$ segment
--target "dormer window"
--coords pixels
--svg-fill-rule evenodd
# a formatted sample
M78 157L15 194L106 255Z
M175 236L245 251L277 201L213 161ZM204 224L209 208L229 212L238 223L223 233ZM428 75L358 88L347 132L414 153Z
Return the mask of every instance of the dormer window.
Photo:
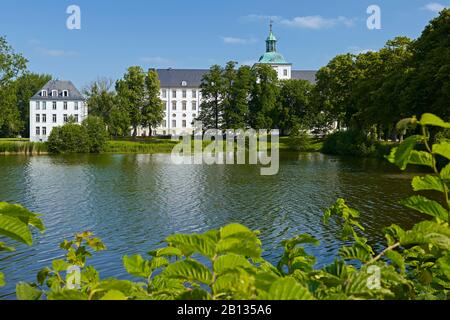
M52 90L52 97L57 97L58 95L58 91L56 90Z
M63 97L68 97L68 92L69 91L65 90L63 92Z
M181 84L182 87L186 87L187 85L187 81L182 81Z
M41 92L41 96L43 97L47 97L47 91L46 90L42 90Z

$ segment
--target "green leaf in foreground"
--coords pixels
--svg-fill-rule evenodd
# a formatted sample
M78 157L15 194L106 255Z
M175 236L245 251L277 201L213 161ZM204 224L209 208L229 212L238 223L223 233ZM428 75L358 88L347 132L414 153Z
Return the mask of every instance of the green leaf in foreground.
M210 284L212 280L212 275L209 269L204 265L194 260L188 259L189 260L178 261L170 265L164 270L163 274L165 277L185 280L191 282L197 282L205 284Z
M420 124L424 126L428 125L431 126L435 126L443 128L450 128L450 123L447 123L437 116L433 114L428 113L424 113L426 114L423 114L420 120Z
M276 281L272 284L270 288L268 293L261 298L268 300L313 300L314 298L312 294L308 290L308 289L299 284L295 279L291 278L284 278Z
M17 284L16 287L16 293L18 300L39 300L42 295L42 291L30 285L31 284L21 282L21 283Z
M428 176L421 177L417 176L413 178L412 185L414 191L434 190L435 191L444 192L444 188L442 183L439 177L438 176L426 175Z
M422 136L415 135L407 138L403 142L398 148L394 148L391 153L387 158L390 162L398 166L401 170L405 170L409 162L413 150L417 143L423 140Z
M448 212L437 202L433 200L428 199L422 196L413 196L409 198L401 201L400 203L405 206L409 208L439 219L444 221L448 221Z

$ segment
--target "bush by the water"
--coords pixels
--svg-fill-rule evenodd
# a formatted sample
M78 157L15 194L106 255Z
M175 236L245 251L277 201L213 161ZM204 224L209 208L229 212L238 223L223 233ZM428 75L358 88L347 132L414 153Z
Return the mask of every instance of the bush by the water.
M394 145L392 144L380 142L359 131L353 130L348 131L340 131L332 134L327 137L323 145L322 152L326 154L337 155L371 157L382 157L388 154Z
M293 150L303 152L310 151L312 143L312 139L310 135L307 131L306 129L299 125L295 125L293 128L291 133L289 137L288 143L287 143L290 149Z
M108 139L107 131L103 120L97 117L88 117L81 125L71 122L67 123L60 127L53 128L48 141L48 149L50 153L100 153L104 148Z
M92 153L99 153L104 151L105 146L109 138L105 123L100 117L93 116L89 116L86 120L83 121L82 126L85 128L89 138L89 151Z

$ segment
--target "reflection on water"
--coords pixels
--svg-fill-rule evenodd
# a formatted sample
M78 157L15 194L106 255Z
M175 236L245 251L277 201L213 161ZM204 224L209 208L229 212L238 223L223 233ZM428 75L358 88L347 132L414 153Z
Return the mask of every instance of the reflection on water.
M85 155L65 157L30 157L16 156L0 157L0 200L19 203L42 215L47 229L45 234L35 234L35 244L30 248L19 245L16 252L0 255L0 270L7 275L7 286L0 289L0 297L13 298L14 284L20 281L34 281L36 272L63 253L58 248L59 243L77 232L91 230L109 246L107 251L96 254L91 261L100 271L103 277L114 276L127 278L120 258L125 254L145 253L158 246L165 237L175 232L191 233L219 227L231 222L238 222L260 231L267 259L273 262L280 256L279 241L307 231L321 240L321 246L311 250L319 256L319 264L331 262L340 243L335 225L322 226L320 213L340 197L347 199L350 205L362 211L361 221L371 242L378 243L383 240L379 230L395 222L407 228L417 221L418 216L400 207L397 202L411 194L410 181L412 174L401 173L389 164L369 159L346 159L330 157L319 154L296 155L282 155L279 174L275 176L260 176L259 166L241 165L222 166L192 165L174 165L170 163L170 155Z

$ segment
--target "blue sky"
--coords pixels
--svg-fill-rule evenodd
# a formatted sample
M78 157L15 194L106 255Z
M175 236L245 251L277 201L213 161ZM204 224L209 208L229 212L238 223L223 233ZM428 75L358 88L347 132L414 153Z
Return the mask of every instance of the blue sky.
M151 67L196 68L207 68L213 64L222 64L230 60L248 64L256 61L265 49L264 41L268 33L269 16L274 17L274 32L279 41L278 49L297 70L317 69L324 65L336 54L378 49L389 39L399 35L417 38L429 20L436 16L439 9L450 6L450 0L347 0L343 1L321 0L308 1L290 0L267 1L263 0L184 1L104 0L54 0L3 0L0 10L0 35L4 35L17 51L22 53L29 61L29 69L35 72L52 74L55 78L72 80L77 86L82 87L99 77L120 78L130 65L140 65L146 69ZM379 5L382 15L382 29L369 31L366 25L367 7L373 4ZM81 8L81 30L70 30L66 29L67 7L74 4Z

